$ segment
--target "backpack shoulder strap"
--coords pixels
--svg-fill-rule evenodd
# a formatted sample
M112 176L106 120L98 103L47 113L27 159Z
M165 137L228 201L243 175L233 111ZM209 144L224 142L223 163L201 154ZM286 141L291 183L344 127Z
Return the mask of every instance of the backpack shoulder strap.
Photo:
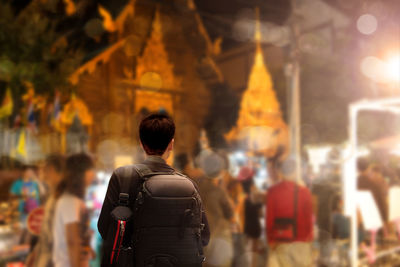
M130 198L133 199L137 197L138 190L135 190L135 194L130 197L131 190L131 186L133 181L135 170L138 175L139 179L137 186L139 190L144 181L155 175L166 174L170 175L174 172L153 172L147 165L143 164L134 164L136 165L127 166L119 168L117 171L120 178L119 180L120 182L119 205L129 205L130 201Z
M119 180L120 182L119 199L118 201L119 205L123 205L125 206L129 205L130 199L129 195L131 186L133 181L133 170L130 166L126 166L118 169L116 172L118 172Z
M120 177L120 193L124 193L128 194L129 192L130 187L132 180L132 175L125 175Z
M298 186L296 182L294 189L294 199L293 197L294 203L293 202L294 208L294 225L295 223L294 232L294 236L296 239L297 235L297 224L298 204L299 184Z
M170 175L177 174L177 172L176 171L166 172L161 172L155 171L157 172L152 171L147 165L143 164L136 164L132 166L136 171L138 174L140 179L142 180L146 180L153 176L158 175Z
M147 165L143 164L134 164L133 167L139 176L140 179L144 179L146 177L150 177L153 173L153 172Z

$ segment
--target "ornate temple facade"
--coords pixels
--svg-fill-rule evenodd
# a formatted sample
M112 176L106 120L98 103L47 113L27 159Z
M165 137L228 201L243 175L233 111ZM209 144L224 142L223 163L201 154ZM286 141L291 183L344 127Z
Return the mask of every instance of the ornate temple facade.
M154 111L163 111L169 113L175 120L177 124L177 130L175 140L175 153L191 153L197 142L209 105L209 88L222 81L222 76L212 58L213 54L213 45L208 36L192 1L175 1L178 9L173 5L149 5L140 0L130 2L120 14L124 18L116 18L115 24L109 27L114 30L115 40L112 45L82 66L71 76L71 83L76 86L77 95L86 102L93 115L93 121L91 143L94 151L106 141L111 140L121 149L115 149L130 154L130 148L138 145L137 127L138 122L144 114Z

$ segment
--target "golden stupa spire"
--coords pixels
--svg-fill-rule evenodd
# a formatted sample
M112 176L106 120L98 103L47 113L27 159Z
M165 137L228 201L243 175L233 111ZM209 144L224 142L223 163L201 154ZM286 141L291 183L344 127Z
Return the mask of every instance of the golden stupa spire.
M152 27L153 27L153 34L159 36L163 35L162 34L161 30L162 26L160 15L160 12L158 8L157 7L155 14L155 16Z
M259 127L267 127L271 129L278 129L285 128L285 124L282 119L279 102L278 101L273 86L272 79L267 67L264 62L263 52L261 46L261 27L259 15L259 10L257 7L256 12L256 16L255 33L254 37L256 44L256 48L254 61L248 81L247 88L242 97L237 125L232 131L227 134L227 139L240 139L243 137L243 133L246 132L247 139L260 138L258 135ZM262 137L262 139L269 138L266 136ZM252 139L247 142L253 143ZM255 129L255 134L251 129ZM251 148L256 146L250 146Z
M271 77L267 67L264 62L264 57L261 45L261 28L259 14L259 10L257 7L256 12L256 23L255 36L256 48L254 62L250 74L246 91L244 92L241 104L240 117L239 115L238 127L258 126L270 124L272 120L279 119L281 118L280 106L275 94Z
M255 28L255 32L254 39L256 43L256 53L255 64L258 65L264 65L263 58L261 47L261 30L259 14L259 9L257 6L256 11L256 17Z

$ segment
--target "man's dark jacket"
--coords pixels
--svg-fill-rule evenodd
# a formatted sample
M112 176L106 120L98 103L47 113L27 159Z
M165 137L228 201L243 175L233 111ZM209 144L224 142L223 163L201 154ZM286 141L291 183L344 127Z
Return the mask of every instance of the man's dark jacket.
M99 231L104 241L107 236L107 232L109 228L110 224L113 220L110 214L112 210L116 207L119 199L120 190L121 180L124 176L124 172L129 168L130 171L134 168L128 166L126 167L121 167L114 171L109 182L107 191L97 225ZM165 162L161 157L153 156L149 156L143 163L148 167L154 172L171 172L175 170ZM202 214L202 222L205 226L203 231L202 229L201 237L203 246L206 246L208 244L210 237L210 231L208 221L205 213L203 209ZM134 199L137 197L133 195L137 192L137 188L139 181L139 177L137 173L133 170L131 177L131 183L129 193L130 199ZM194 183L196 189L198 189L196 184ZM133 204L131 201L131 208Z

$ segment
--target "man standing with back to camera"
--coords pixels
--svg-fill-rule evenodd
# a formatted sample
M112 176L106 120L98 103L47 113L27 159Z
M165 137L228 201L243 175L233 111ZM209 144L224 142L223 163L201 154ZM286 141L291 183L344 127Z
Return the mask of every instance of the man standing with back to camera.
M203 255L203 246L208 245L210 234L208 223L198 191L197 186L187 177L177 172L165 162L173 150L175 127L173 120L167 115L161 114L151 114L142 120L139 127L139 134L141 145L146 154L146 158L143 163L119 168L114 171L110 180L98 223L98 229L104 241L102 260L102 266L169 267L200 267L205 259Z

